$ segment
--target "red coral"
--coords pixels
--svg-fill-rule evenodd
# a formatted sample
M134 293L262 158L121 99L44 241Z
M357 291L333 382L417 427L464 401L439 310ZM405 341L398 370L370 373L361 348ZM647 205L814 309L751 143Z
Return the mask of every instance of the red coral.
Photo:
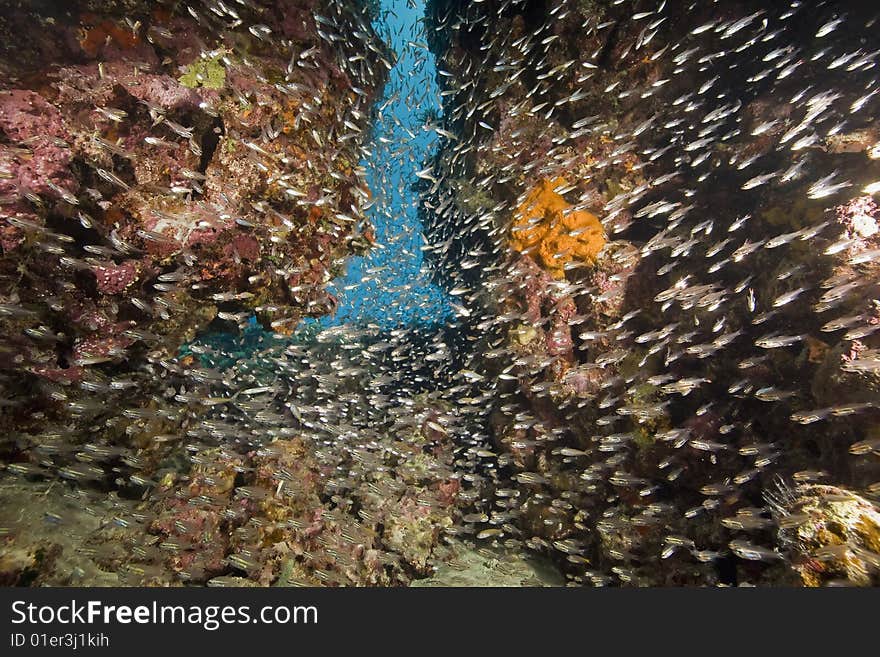
M206 211L201 212L199 216L194 218L194 223L199 227L188 234L185 240L185 246L192 246L197 244L204 245L212 244L217 241L221 234L231 229L235 226L234 219L230 216L213 213Z
M549 355L561 357L565 361L573 361L573 343L569 321L576 313L578 307L570 296L560 296L552 290L554 279L529 256L523 254L514 265L514 280L518 283L522 281L523 295L526 307L525 319L529 324L537 325L544 319L550 318L551 324L545 339L545 347Z
M527 255L521 255L514 268L515 282L524 282L523 292L526 304L525 321L535 325L541 319L543 303L546 298L547 288L553 279Z
M590 286L595 288L595 293L591 300L588 313L597 326L603 326L620 318L627 302L627 296L633 293L633 285L639 283L639 277L634 275L641 260L641 254L634 245L623 241L609 242L599 255L595 268L590 271L587 280Z
M546 337L546 346L548 354L555 356L561 356L568 361L573 361L573 343L569 321L576 313L577 309L576 305L571 297L563 297L554 307L552 314L552 323L551 328Z

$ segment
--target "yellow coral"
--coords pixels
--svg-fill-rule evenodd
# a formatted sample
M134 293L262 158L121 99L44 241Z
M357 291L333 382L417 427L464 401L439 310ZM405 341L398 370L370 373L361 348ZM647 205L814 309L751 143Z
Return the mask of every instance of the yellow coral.
M602 226L597 217L586 211L571 211L571 207L555 189L565 186L566 182L562 177L551 180L544 179L530 191L523 202L515 211L511 236L511 245L516 251L532 255L541 266L556 279L564 278L564 267L571 260L593 264L606 241Z

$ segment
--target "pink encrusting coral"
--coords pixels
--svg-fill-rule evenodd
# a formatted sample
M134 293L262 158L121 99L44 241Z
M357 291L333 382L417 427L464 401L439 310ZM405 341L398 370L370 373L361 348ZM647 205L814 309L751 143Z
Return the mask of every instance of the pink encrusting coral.
M21 142L34 138L49 139L53 138L62 139L69 136L69 132L64 126L62 117L59 111L36 92L16 89L0 92L0 127L10 140Z
M239 234L235 236L229 244L224 247L224 253L227 257L234 258L242 258L247 260L254 261L260 257L260 249L258 241L251 236Z
M66 142L71 136L59 111L36 92L24 90L0 91L0 131L5 137L6 143L0 143L0 169L7 174L0 177L0 194L48 194L58 197L60 188L70 195L79 190L68 170L72 155Z
M109 263L98 263L92 267L92 272L94 273L98 289L101 293L111 295L122 293L138 279L139 273L139 268L137 263L132 261L128 261L121 264Z

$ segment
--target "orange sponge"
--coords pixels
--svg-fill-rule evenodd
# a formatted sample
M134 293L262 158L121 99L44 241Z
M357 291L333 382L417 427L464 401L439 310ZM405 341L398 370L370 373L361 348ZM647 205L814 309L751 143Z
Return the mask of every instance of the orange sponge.
M530 191L521 205L515 209L511 234L511 245L516 251L529 254L549 273L556 279L564 278L564 265L571 261L594 263L606 240L602 226L597 217L586 211L571 211L571 205L554 190L567 185L564 178L544 179Z

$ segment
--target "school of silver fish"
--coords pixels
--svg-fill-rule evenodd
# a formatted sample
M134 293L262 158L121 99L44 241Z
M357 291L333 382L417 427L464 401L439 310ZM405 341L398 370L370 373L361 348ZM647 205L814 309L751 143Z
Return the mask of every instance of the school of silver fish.
M0 563L3 584L406 585L456 561L456 550L539 554L553 562L570 586L880 585L880 125L880 9L860 2L647 0L185 0L36 3L0 0ZM324 321L358 294L383 320ZM438 285L450 314L414 322L412 308L435 308L428 285ZM419 228L402 222L397 198L418 203ZM352 256L368 258L359 281L340 283ZM420 114L419 135L395 109L441 108ZM420 133L437 143L426 161L414 155ZM436 87L417 80L436 64Z

